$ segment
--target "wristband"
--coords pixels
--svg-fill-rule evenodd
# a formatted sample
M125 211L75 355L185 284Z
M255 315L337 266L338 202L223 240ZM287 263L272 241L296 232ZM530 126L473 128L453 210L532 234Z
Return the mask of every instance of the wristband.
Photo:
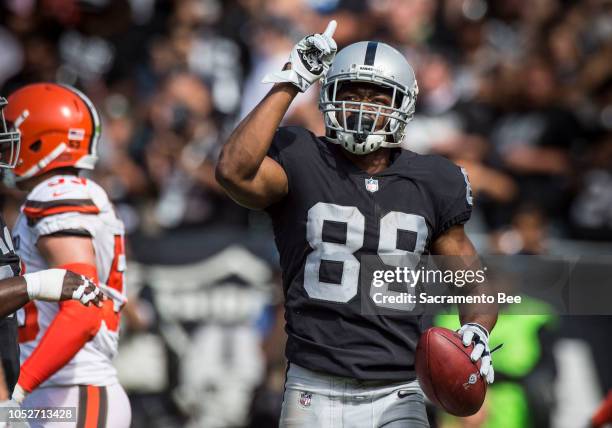
M63 282L66 272L64 269L50 269L46 270L24 274L23 276L26 282L27 292L30 300L57 301L60 301L63 286Z
M487 339L488 339L490 334L488 330L485 327L478 323L473 322L469 322L469 323L464 324L464 326L471 326L475 328L480 329L484 334Z

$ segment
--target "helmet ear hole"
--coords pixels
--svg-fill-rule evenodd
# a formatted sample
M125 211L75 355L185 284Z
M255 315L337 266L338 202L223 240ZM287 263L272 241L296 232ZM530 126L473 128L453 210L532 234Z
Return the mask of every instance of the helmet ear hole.
M31 144L30 143L29 149L34 152L39 152L42 146L42 141L40 140L38 140Z

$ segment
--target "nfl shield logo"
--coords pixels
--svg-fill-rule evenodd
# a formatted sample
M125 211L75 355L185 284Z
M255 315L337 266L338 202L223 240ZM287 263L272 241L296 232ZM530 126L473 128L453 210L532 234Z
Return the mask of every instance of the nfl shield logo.
M303 407L308 407L311 405L312 393L304 391L300 393L299 404Z
M376 192L378 189L378 181L377 179L369 178L367 179L365 179L365 186L367 191L372 192Z
M476 373L472 373L469 377L467 382L463 384L464 389L469 389L471 385L473 385L477 382L478 376Z

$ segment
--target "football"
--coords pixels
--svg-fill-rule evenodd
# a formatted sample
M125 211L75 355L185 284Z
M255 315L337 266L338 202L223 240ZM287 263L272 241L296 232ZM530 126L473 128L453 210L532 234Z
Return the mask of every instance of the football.
M447 329L438 327L434 327L427 330L421 335L417 348L415 361L418 380L424 392L431 401L453 415L463 417L475 414L481 407L485 397L487 388L486 380L479 374L480 360L476 363L471 361L470 354L474 345L464 347L460 337L457 333Z

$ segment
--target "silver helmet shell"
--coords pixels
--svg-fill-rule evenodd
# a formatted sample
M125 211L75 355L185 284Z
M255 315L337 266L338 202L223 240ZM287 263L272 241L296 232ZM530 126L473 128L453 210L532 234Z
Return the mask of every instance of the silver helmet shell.
M21 135L19 131L13 129L7 125L4 115L4 109L7 104L7 100L0 96L0 168L14 168L17 162L20 148Z
M398 147L404 136L406 124L413 118L418 88L414 71L402 54L384 42L364 41L349 45L338 52L323 82L319 100L319 108L324 116L327 139L332 142L340 144L347 150L356 154L368 154L382 147ZM361 82L379 85L392 90L392 100L389 106L365 102L343 101L337 99L339 88L346 82ZM381 116L386 118L385 124L381 129L376 129L376 123ZM347 118L350 114L355 116L351 123L347 123Z

